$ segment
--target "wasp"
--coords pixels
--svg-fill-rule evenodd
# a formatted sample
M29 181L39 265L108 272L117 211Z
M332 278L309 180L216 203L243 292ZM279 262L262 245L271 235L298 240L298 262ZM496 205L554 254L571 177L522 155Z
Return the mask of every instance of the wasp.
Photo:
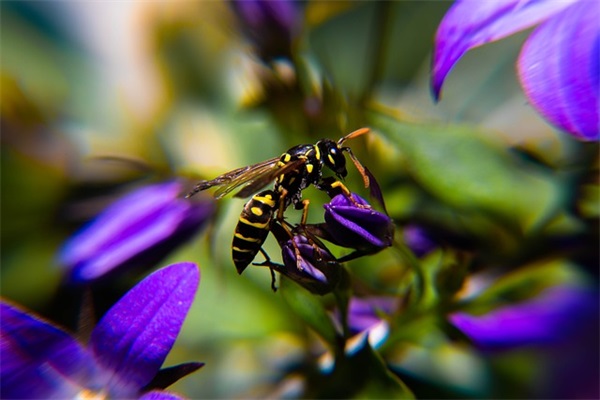
M369 133L369 128L360 128L337 140L323 139L314 144L303 144L294 146L281 155L256 164L239 168L221 175L211 180L201 180L185 198L189 198L199 192L215 187L214 198L219 199L239 188L234 197L247 198L274 181L274 188L254 195L245 205L236 228L232 245L232 255L237 269L240 274L252 261L262 246L271 228L272 219L283 221L283 213L292 204L297 210L303 209L301 225L306 223L309 200L302 200L302 191L311 185L321 190L328 190L329 185L323 185L323 171L325 167L330 170L342 181L347 175L345 152L347 153L362 177L366 188L370 186L372 195L383 202L379 188L373 176L367 168L362 165L349 148L343 146L347 140ZM288 231L290 238L292 233Z

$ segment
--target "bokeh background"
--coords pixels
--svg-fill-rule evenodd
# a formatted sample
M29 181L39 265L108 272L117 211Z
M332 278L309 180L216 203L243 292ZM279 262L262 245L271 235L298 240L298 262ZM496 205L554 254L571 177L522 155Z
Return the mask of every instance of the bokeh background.
M244 200L227 198L218 201L218 210L208 227L157 265L148 265L144 272L130 271L95 289L97 316L151 269L182 260L198 262L203 278L194 304L166 366L193 360L207 363L203 369L173 385L172 390L192 398L271 397L384 397L413 395L419 398L591 398L598 395L598 146L579 142L547 125L528 104L518 85L514 65L527 31L468 53L448 76L441 101L433 103L429 85L430 58L436 27L451 3L442 1L356 2L297 2L280 26L262 23L263 32L233 3L215 1L23 2L0 2L2 177L1 295L76 331L81 298L78 291L65 287L57 253L65 240L115 199L138 187L176 177L189 179L189 183L276 156L297 143L313 143L323 137L336 139L359 127L369 126L373 133L347 143L378 179L396 228L397 247L347 263L356 296L390 296L403 304L388 319L387 339L375 341L377 363L402 380L408 389L386 391L378 387L354 387L357 375L375 373L372 359L331 375L326 343L293 299L331 311L333 299L283 289L273 294L268 269L251 267L239 277L230 259L231 236ZM452 324L454 313L481 315L541 298L545 312L519 317L491 331L498 334L488 341ZM433 241L428 253L417 258L404 247L405 230L417 226ZM319 221L326 196L308 188L304 196L311 199L310 220ZM543 333L509 340L513 329L526 318ZM585 301L562 302L551 289L557 287L584 294ZM355 169L346 181L351 190L367 195ZM270 239L265 246L269 254L278 254L277 244Z

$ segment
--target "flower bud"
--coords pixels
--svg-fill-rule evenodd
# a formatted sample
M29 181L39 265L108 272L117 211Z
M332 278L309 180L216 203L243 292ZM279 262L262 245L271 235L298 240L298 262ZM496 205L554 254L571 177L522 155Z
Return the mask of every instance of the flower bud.
M387 215L373 209L366 200L352 192L352 200L343 194L335 196L330 203L325 204L325 225L321 227L327 232L332 242L343 247L351 248L370 253L376 252L392 244L394 226L392 221Z
M322 295L331 292L339 280L341 265L337 262L335 258L322 244L310 241L304 236L300 235L296 235L282 246L282 251L283 267L276 269L282 274L293 280L313 293Z
M244 31L255 46L257 52L263 60L268 61L282 57L291 58L292 48L292 40L298 32L302 16L302 8L301 3L294 1L237 0L230 3L234 10Z

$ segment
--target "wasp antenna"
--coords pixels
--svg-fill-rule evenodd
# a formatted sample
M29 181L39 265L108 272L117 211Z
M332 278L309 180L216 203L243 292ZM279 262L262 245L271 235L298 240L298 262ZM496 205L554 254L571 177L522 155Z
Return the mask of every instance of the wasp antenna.
M370 132L370 128L364 127L356 130L352 132L338 140L338 146L342 146L343 143L347 140L366 134Z
M366 168L362 166L360 162L352 152L350 148L346 147L345 147L341 150L348 152L349 155L356 168L361 175L363 179L365 187L367 189L370 185L370 179L369 175L366 171Z
M185 198L189 198L193 196L199 192L208 188L208 181L203 181L205 180L201 181L197 184L194 187L185 197Z
M193 189L193 190L186 194L185 197L186 199L190 198L195 195L195 194L199 192L199 190Z

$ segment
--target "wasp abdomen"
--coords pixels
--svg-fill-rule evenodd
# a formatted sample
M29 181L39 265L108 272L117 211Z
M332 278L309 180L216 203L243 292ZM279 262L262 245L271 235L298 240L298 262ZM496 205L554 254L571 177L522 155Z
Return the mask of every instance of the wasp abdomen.
M266 190L255 195L247 202L240 216L238 223L236 227L232 244L232 257L239 275L251 263L263 244L270 230L270 225L275 211L277 210L279 201L279 195L272 190Z

